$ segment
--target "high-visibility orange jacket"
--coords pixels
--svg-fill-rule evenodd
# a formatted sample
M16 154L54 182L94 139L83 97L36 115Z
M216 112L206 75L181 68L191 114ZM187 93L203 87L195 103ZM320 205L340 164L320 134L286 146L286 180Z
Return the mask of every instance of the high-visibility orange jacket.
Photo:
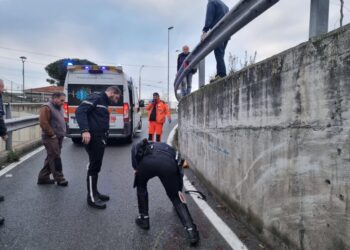
M159 100L158 101L156 104L156 122L159 123L165 123L166 117L167 115L168 119L171 119L171 116L170 111L168 106L164 101L160 100ZM150 117L153 107L154 109L154 105L153 103L149 103L146 107L145 109L148 111L148 119L149 121Z

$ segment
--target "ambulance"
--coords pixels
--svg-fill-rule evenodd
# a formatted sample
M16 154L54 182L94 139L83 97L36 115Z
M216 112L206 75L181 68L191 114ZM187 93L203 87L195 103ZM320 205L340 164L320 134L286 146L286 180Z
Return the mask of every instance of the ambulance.
M74 143L81 143L81 133L76 120L75 113L76 109L82 101L86 99L91 93L100 93L106 90L109 86L114 85L118 86L123 94L116 105L109 106L110 120L109 138L124 138L126 141L131 143L136 132L141 132L142 124L140 107L144 106L143 101L139 102L136 88L133 84L132 79L127 76L123 71L122 67L118 66L79 65L69 65L67 68L67 73L64 86L64 91L66 95L66 103L64 104L65 118L67 129L67 137L70 137Z

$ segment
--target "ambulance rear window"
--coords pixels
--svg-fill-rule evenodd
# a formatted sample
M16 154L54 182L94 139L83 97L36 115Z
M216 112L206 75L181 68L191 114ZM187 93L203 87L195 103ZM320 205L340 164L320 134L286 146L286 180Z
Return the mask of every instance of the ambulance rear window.
M73 106L77 106L91 94L94 93L100 93L106 90L109 86L110 85L99 85L79 84L69 84L68 87L68 95L67 97L68 101L68 105ZM124 100L123 102L123 97L122 95L117 104L112 106L123 106ZM118 85L118 86L122 93L123 93L123 85Z

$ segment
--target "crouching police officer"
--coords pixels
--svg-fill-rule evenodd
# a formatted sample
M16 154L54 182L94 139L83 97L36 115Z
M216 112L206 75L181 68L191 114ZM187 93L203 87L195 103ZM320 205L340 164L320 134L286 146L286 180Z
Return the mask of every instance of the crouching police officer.
M150 142L145 139L138 144L134 144L132 148L132 164L135 171L135 180L134 185L137 189L137 194L139 214L135 221L137 225L143 229L149 229L148 199L147 184L148 180L156 176L159 177L164 187L169 198L173 204L176 211L186 231L189 242L193 245L199 241L199 235L196 226L193 221L187 206L186 201L182 192L183 184L182 166L178 162L176 158L176 151L170 146L164 143L156 142Z
M92 94L80 104L76 111L76 118L82 134L82 141L84 144L89 157L89 162L87 176L87 189L88 193L87 198L87 202L89 206L100 209L105 209L106 205L104 202L109 200L109 196L99 193L97 188L98 176L101 168L109 127L109 115L108 106L114 103L117 103L121 95L120 89L116 86L109 86L106 91L98 94Z

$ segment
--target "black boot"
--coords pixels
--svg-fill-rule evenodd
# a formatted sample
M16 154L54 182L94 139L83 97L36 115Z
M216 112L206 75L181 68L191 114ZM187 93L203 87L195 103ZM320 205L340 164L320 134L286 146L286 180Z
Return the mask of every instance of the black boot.
M5 221L4 217L0 216L0 225L3 225L4 223L4 219Z
M106 204L104 204L102 200L99 197L97 191L97 179L98 179L96 175L90 176L92 175L88 175L87 180L87 189L88 191L87 202L89 206L99 209L104 209L106 208Z
M98 196L101 201L109 201L110 199L111 198L107 195L99 193L99 192L97 188L96 186L97 194ZM97 181L98 179L98 174L97 176Z
M175 209L181 221L181 222L185 228L187 235L187 237L191 245L194 245L198 243L199 239L199 234L196 226L193 222L192 218L189 212L187 205L183 203L177 203L179 204L174 204Z
M110 199L110 197L108 195L102 194L98 192L99 193L97 193L100 200L103 201L109 201Z
M141 228L147 230L150 228L149 220L149 216L147 215L140 215L135 219L135 223Z
M2 195L0 195L0 202L3 201L4 201L4 196Z
M137 190L137 194L139 213L140 214L135 220L136 224L143 229L149 230L148 229L150 228L148 212L148 193L145 189L138 187Z

